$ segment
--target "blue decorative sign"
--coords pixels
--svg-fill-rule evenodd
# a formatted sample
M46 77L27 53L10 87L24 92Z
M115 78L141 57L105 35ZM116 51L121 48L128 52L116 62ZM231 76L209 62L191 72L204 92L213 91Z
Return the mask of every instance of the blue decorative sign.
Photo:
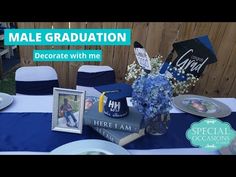
M207 150L217 150L222 148L228 146L231 142L236 136L236 132L231 126L228 122L224 122L218 119L209 117L211 118L206 118L201 120L201 121L193 123L190 128L186 131L186 136L193 146L199 147L203 148Z

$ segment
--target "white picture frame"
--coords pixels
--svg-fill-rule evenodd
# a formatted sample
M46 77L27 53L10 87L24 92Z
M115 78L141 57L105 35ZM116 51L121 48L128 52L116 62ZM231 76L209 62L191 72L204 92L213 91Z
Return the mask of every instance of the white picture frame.
M54 88L53 91L53 103L52 124L52 130L54 131L58 131L65 132L82 134L83 124L83 120L85 100L85 91L69 89L59 88Z

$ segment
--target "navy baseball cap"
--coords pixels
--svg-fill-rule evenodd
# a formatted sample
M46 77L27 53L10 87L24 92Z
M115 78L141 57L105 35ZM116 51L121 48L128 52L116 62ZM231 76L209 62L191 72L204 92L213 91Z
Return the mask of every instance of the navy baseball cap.
M132 88L130 85L123 83L114 83L116 84L112 84L95 87L95 89L102 93L107 97L107 99L104 108L104 114L110 117L115 118L119 118L126 117L129 113L129 106L128 108L126 97L131 97L132 95Z

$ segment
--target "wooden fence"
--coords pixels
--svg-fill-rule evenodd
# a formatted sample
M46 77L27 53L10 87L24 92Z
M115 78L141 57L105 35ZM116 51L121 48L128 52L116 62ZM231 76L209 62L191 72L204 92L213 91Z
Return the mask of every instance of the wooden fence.
M72 28L130 28L132 31L132 43L136 40L140 42L144 46L151 57L160 54L165 57L172 48L172 44L175 40L178 41L187 39L202 35L208 35L217 54L218 62L211 65L206 68L200 80L193 90L192 93L214 97L236 97L236 27L236 23L204 22L124 22L44 22L24 22L18 23L18 28L53 28ZM117 81L124 81L124 77L127 65L133 62L135 58L132 45L130 46L55 46L54 49L102 49L103 53L103 60L101 63L89 62L54 62L36 63L32 61L32 53L33 49L48 49L52 46L20 46L21 66L32 65L48 65L54 67L58 74L60 85L61 87L70 88L75 88L77 71L80 66L84 64L108 65L115 69Z

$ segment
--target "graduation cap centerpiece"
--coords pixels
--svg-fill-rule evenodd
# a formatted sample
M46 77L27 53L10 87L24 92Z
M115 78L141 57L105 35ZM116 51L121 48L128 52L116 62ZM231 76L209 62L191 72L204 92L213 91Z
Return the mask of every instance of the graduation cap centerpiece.
M102 93L99 100L99 112L103 112L106 116L108 116L112 118L120 118L128 116L129 112L129 106L128 108L126 97L131 97L132 95L132 88L130 85L122 83L114 83L116 84L112 84L95 87L95 89ZM103 104L104 96L108 97L104 106L104 111L103 108Z
M184 94L189 92L190 88L194 87L205 69L207 65L214 63L217 61L216 55L211 43L207 35L204 36L196 37L192 39L177 42L173 42L173 47L168 56L163 60L161 54L150 58L144 48L139 42L135 41L134 44L134 52L138 62L135 61L127 66L127 72L125 76L125 80L132 83L141 76L158 75L162 75L168 79L172 86L174 95Z
M164 73L168 70L173 76L174 77L179 80L185 80L186 78L186 74L184 73L188 73L193 75L198 78L200 77L204 70L207 65L210 64L215 63L217 60L215 52L209 39L207 35L203 36L183 41L177 42L173 44L173 49L167 58L163 66L160 71L160 73ZM177 56L171 64L171 62L172 56L173 58L173 54L174 50L177 54ZM176 69L182 72L177 72L175 69Z

